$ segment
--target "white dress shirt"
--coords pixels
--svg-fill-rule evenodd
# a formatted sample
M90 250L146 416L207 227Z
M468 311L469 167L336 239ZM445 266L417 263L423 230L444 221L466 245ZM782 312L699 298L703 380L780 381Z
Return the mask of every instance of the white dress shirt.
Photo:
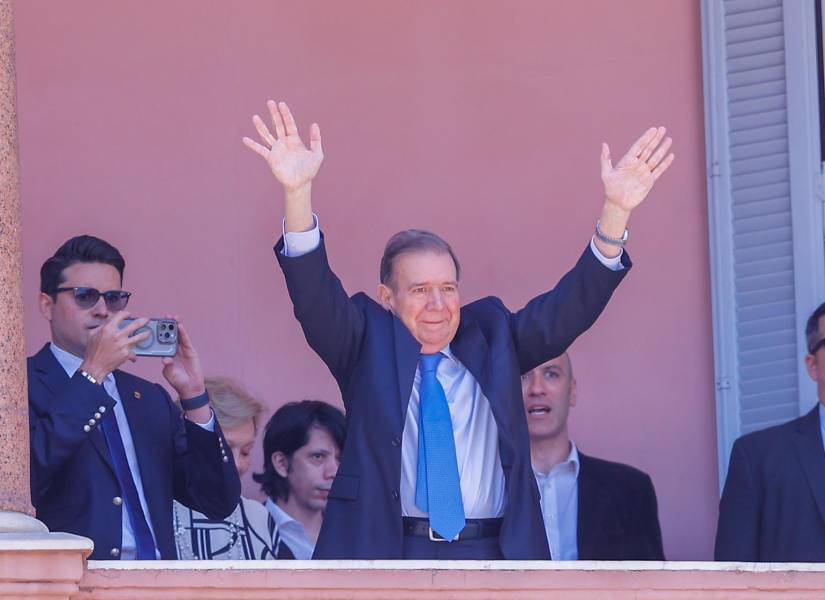
M548 542L553 560L578 560L577 533L578 501L578 477L580 469L579 457L575 443L571 441L571 449L567 459L553 467L548 474L534 471L541 499L541 507Z
M106 392L116 401L113 409L120 433L130 471L136 487L140 503L155 544L157 560L161 558L157 545L155 534L144 492L137 456L135 450L132 434L119 394L113 372L103 380L103 386ZM122 540L120 556L121 560L136 560L136 547L135 538L131 523L126 510L121 510L122 516ZM50 349L57 360L71 379L81 366L83 359L68 352L51 343ZM208 423L198 425L210 431L214 431L214 413Z
M466 518L489 518L503 516L506 503L505 481L498 450L498 429L488 401L474 377L454 356L448 345L442 352L446 357L440 361L436 375L445 392L453 425L462 497ZM402 459L400 488L402 515L407 516L427 516L414 504L417 469L418 423L420 369L417 367L402 434ZM314 227L306 232L287 232L283 220L284 256L299 257L316 249L320 243L320 230L317 215L313 215ZM591 238L590 248L599 261L612 270L622 270L621 253L615 258L604 258Z
M291 550L296 559L305 560L311 559L315 546L308 538L303 524L289 515L269 497L266 502L266 507L273 518L276 524L278 535ZM273 547L273 551L277 553L277 547Z

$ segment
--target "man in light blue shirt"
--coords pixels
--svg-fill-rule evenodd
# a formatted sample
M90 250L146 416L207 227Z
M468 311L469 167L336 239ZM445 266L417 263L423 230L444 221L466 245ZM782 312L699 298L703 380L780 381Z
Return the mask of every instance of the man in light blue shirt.
M530 437L531 459L541 498L541 505L548 542L553 560L664 560L663 548L655 492L649 476L633 467L588 456L580 453L569 434L568 421L570 410L578 402L577 386L569 354L564 354L539 366L522 376L522 390Z
M298 318L308 342L337 379L347 411L348 434L340 469L331 488L325 518L314 554L315 558L361 558L530 559L550 556L541 528L538 495L530 466L526 425L519 390L519 375L559 353L595 321L631 264L623 248L629 217L674 159L664 127L648 129L614 166L607 145L602 145L601 171L605 194L600 218L580 260L556 286L511 313L497 297L487 297L462 307L459 290L460 264L449 243L430 231L405 230L389 238L380 265L376 301L361 292L350 297L330 268L311 198L312 183L323 161L320 128L312 124L307 149L286 103L268 102L272 130L257 115L252 119L261 141L244 138L244 144L264 159L284 191L284 237L274 248Z

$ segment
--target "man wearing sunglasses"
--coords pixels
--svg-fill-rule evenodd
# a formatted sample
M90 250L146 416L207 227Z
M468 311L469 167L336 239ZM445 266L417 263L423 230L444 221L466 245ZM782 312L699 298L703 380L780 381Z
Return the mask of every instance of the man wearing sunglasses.
M149 321L142 317L123 327L130 293L121 289L125 261L116 248L101 239L82 235L68 240L41 268L40 312L50 323L52 340L28 361L32 499L39 519L51 529L90 537L95 544L91 559L176 559L172 514L173 498L215 520L227 517L239 503L240 483L231 454L209 406L199 359L183 324L178 323L178 354L173 358L163 358L163 376L179 396L185 419L163 387L119 370L127 360L135 361L134 346L148 337L148 332L134 334Z
M818 402L807 414L782 425L772 427L743 436L734 443L720 507L715 549L715 560L731 561L798 562L825 562L825 302L809 317L806 327L807 354L805 361L808 374L817 384Z

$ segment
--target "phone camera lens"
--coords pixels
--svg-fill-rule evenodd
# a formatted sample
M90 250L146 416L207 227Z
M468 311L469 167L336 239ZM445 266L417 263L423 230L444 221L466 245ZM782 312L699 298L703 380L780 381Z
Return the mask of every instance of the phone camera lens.
M159 328L161 331L165 330L167 326L166 325L165 323L161 323L159 326Z
M168 332L166 332L163 334L165 338L169 338L170 337L170 333Z
M174 324L170 323L169 325L168 323L168 328L170 331L174 330Z

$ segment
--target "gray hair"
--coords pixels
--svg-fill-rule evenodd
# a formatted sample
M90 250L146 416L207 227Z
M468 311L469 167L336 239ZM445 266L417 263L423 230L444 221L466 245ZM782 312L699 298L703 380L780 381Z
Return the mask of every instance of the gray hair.
M400 255L411 252L431 251L448 254L454 262L457 281L460 276L460 262L448 243L439 236L429 231L418 229L409 229L397 233L388 240L381 260L379 277L382 284L392 287L393 270L395 261Z
M258 420L264 409L263 405L244 388L239 382L227 377L210 377L205 379L205 384L210 400L210 405L215 414L216 419L223 428L234 428L242 426L247 420L252 419L256 433L258 429Z

